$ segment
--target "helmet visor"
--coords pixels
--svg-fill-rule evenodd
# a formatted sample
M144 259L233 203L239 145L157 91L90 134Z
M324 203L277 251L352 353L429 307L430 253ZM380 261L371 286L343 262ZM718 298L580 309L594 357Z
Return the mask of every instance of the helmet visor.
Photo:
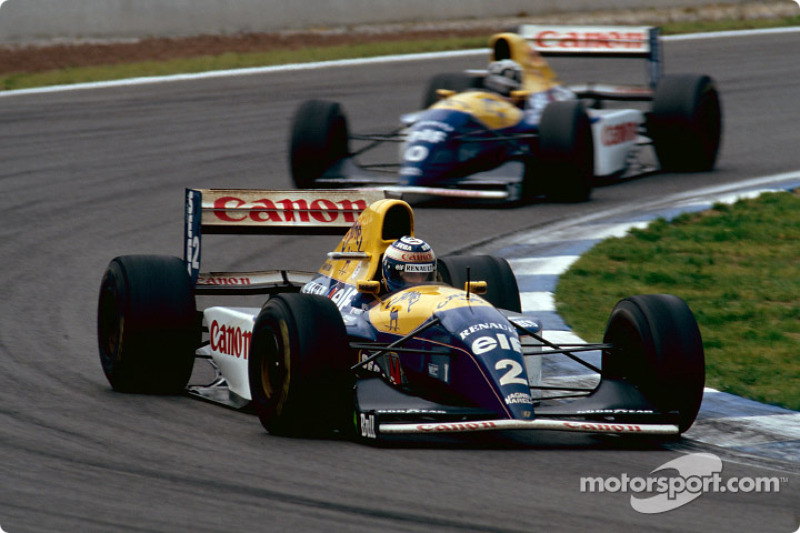
M435 281L436 277L436 263L405 263L407 264L398 263L390 272L390 281L395 288L403 288L431 281Z

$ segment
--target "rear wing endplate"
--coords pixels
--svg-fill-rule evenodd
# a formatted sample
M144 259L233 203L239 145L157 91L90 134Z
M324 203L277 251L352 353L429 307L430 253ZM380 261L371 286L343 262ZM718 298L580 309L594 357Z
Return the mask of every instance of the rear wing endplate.
M386 197L386 193L379 190L364 191L350 190L293 190L287 191L244 189L186 189L185 201L184 248L184 259L194 287L200 278L201 244L203 234L290 234L309 235L344 234L356 221L360 213L372 203ZM207 279L210 275L203 275L201 279Z
M532 47L544 56L583 56L629 58L643 58L647 60L649 85L653 89L661 77L663 69L659 28L648 26L624 26L544 25L526 24L519 27L518 34L530 42Z

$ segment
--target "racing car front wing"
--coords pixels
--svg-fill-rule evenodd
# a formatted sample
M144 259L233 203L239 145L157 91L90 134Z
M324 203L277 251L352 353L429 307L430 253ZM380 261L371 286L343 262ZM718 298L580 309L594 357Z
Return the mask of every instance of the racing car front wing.
M487 410L463 406L459 407L442 404L404 393L388 385L378 377L358 380L356 387L356 428L362 439L379 440L383 437L409 435L436 435L498 431L543 430L582 433L653 436L678 436L680 432L673 413L655 411L642 401L634 401L630 396L631 404L628 408L601 408L607 401L610 395L617 396L621 392L611 380L596 391L602 397L595 399L591 395L573 403L550 406L538 405L536 418L528 420L499 418Z
M660 435L679 435L679 429L677 425L671 424L636 424L609 422L589 422L585 421L544 419L524 420L496 419L498 420L479 420L463 422L425 423L383 423L378 426L377 430L379 434L423 434L459 433L512 430L549 430L573 432L619 434Z

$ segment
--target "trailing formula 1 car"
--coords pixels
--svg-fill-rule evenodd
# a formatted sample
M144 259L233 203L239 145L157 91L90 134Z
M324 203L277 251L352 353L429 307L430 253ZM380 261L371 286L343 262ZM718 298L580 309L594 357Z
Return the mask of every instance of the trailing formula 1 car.
M519 34L505 33L495 35L490 39L491 61L488 70L434 75L424 93L422 111L401 116L401 128L382 134L351 134L345 112L338 102L312 99L301 104L294 115L289 143L290 165L294 185L300 189L324 187L380 187L401 196L412 194L517 201L543 197L556 201L578 202L587 200L596 181L629 178L661 170L673 172L713 170L721 141L722 119L719 95L713 80L707 75L684 74L663 76L658 28L649 27L521 26ZM572 55L607 57L636 57L648 59L648 85L562 84L543 56ZM360 156L388 141L400 144L400 161L361 164ZM620 103L651 102L648 110L620 107ZM352 144L362 141L367 143L355 149Z
M517 282L506 260L491 256L447 256L439 258L435 269L406 268L407 272L438 272L436 279L393 290L387 282L382 257L396 252L397 241L414 242L414 213L409 204L378 191L320 190L302 191L186 190L184 258L150 255L119 256L111 261L101 281L97 319L99 352L103 371L114 390L135 393L185 394L236 409L253 410L269 433L285 435L321 435L337 432L367 441L401 435L507 430L547 430L674 437L689 429L698 413L704 388L704 352L697 324L685 301L670 295L638 295L620 301L612 311L602 344L558 345L545 339L538 319L522 314ZM282 270L255 272L200 272L201 244L209 233L343 234L316 273ZM542 372L542 358L568 357L597 372L599 382L592 386L550 381ZM219 305L198 309L196 296L226 298L263 293L267 301L259 308ZM217 376L210 382L190 384L195 366L208 363ZM589 351L602 351L602 368L597 368L580 357Z

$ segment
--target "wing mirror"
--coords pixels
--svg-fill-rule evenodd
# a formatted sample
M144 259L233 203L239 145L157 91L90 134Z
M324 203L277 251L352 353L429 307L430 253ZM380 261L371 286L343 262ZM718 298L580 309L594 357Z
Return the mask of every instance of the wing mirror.
M486 281L469 281L465 283L464 288L465 292L473 294L486 294L488 290L488 285Z
M356 287L358 292L361 293L371 294L377 297L380 293L381 285L379 281L367 280L359 280Z
M511 90L510 96L513 102L518 105L524 102L533 92L529 90Z

